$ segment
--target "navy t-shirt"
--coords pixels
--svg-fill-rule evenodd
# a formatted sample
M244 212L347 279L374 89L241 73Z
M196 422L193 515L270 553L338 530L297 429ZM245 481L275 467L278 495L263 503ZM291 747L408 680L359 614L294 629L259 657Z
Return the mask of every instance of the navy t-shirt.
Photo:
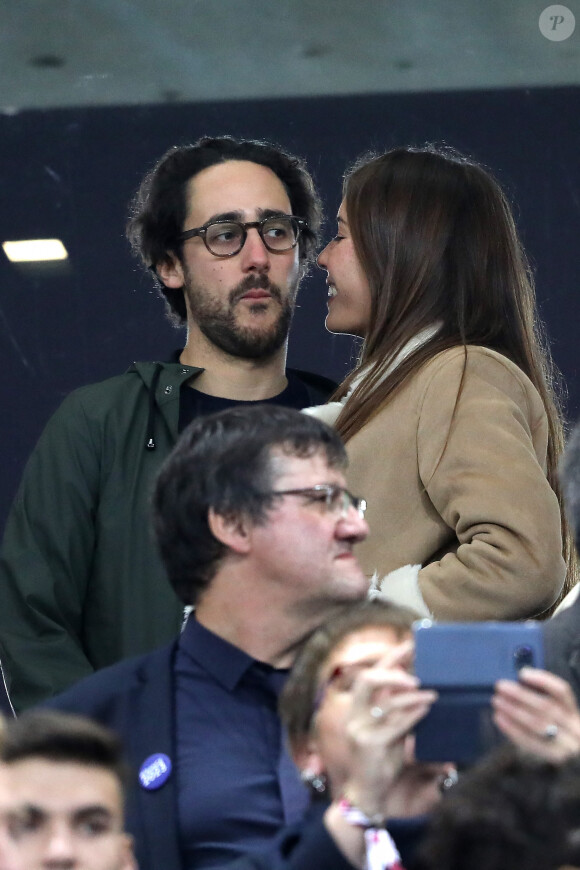
M207 395L186 384L181 387L179 425L180 432L191 422L198 417L227 409L231 407L257 404L253 401L240 401ZM311 396L305 384L292 372L287 372L288 385L280 394L268 399L260 400L260 404L272 404L295 408L299 410L312 404Z

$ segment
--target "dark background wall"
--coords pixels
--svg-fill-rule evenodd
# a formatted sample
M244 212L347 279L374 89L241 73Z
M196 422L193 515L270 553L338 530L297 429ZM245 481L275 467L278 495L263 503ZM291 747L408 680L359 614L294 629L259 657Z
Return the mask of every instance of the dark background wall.
M363 151L428 141L447 142L490 166L515 202L518 223L536 270L540 309L547 326L555 358L568 386L567 412L572 420L580 414L576 330L580 276L580 88L537 89L298 99L224 103L26 112L0 118L0 240L56 236L63 240L71 256L66 267L18 267L9 263L0 250L0 387L2 476L0 490L0 528L12 499L25 461L49 415L72 388L121 372L135 359L164 358L184 340L164 319L162 305L150 281L130 255L123 233L127 204L144 173L170 145L190 142L204 134L265 138L305 157L323 194L327 212L327 237L334 232L334 215L340 201L340 178L345 166ZM321 271L304 281L291 336L289 363L341 379L353 362L353 343L349 337L328 335L324 328L326 289Z

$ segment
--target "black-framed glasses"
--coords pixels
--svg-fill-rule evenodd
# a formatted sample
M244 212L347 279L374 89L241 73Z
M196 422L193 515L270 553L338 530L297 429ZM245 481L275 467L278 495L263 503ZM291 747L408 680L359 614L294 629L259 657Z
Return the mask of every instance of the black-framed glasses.
M270 496L300 496L314 503L320 503L330 512L340 512L342 518L346 517L348 511L352 506L363 519L367 506L366 500L352 495L346 488L333 484L318 484L311 487L279 491L275 490L264 494Z
M210 222L201 227L185 231L178 237L180 242L200 236L209 252L215 256L225 258L235 256L242 250L247 238L248 229L256 229L267 250L273 253L284 253L294 248L298 242L301 232L307 230L308 224L304 219L289 215L267 217L259 221L248 222L244 223L230 220L221 220Z

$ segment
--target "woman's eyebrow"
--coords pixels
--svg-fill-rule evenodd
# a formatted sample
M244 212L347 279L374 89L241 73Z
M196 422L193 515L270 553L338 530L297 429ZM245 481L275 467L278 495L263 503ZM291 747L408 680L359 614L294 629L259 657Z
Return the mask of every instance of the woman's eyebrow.
M380 660L380 657L373 657L375 658L370 658L338 664L332 669L327 679L329 681L339 676L343 673L353 668L362 667L366 668L376 666Z

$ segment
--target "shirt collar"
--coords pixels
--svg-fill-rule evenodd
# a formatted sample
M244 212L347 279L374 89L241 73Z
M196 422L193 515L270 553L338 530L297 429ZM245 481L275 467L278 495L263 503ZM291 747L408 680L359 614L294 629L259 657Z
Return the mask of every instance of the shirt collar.
M217 635L197 622L193 613L189 617L179 640L180 649L206 671L220 684L229 691L233 690L256 661L250 656L237 647Z

